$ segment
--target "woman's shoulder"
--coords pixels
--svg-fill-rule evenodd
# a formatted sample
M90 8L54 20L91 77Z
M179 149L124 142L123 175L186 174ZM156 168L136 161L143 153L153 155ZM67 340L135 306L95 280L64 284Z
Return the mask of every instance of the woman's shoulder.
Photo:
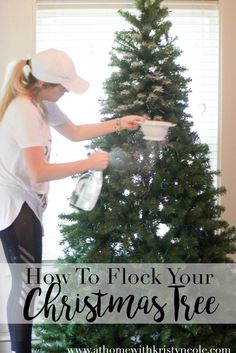
M19 95L15 97L10 104L10 106L20 108L18 109L22 108L27 107L25 108L37 109L30 98L24 95Z
M41 114L40 113L36 105L34 104L33 103L29 97L21 95L19 95L13 99L8 108L6 114L9 115L13 115L11 114L17 115L21 115L21 114L25 115L26 114L35 115L39 116Z
M3 118L4 126L9 127L15 126L16 128L16 124L28 124L33 121L41 122L42 118L40 113L38 109L37 108L28 97L18 95L20 96L15 97L9 105L4 115L4 120Z

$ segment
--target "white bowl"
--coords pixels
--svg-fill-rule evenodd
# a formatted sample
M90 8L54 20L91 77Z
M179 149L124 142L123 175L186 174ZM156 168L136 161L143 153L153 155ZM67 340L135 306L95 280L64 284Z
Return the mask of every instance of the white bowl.
M143 131L144 137L142 137L146 140L158 141L162 141L166 138L168 131L169 128L172 127L176 126L175 124L165 121L160 121L146 120L143 124L142 122L140 126L141 128L142 133Z

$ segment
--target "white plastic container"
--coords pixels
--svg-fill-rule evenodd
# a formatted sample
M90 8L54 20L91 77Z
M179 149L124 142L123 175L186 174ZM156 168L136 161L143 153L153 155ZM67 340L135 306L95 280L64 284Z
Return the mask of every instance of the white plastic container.
M165 121L147 120L139 126L141 126L141 131L143 132L144 136L143 138L146 140L155 141L162 141L166 138L168 131L169 128L172 127L176 126L175 124Z

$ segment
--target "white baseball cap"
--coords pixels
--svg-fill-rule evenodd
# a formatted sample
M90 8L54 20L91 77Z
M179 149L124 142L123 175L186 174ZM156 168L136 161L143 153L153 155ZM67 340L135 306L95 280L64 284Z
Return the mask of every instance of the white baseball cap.
M39 80L49 83L61 84L64 87L69 91L80 94L84 93L89 87L89 83L85 80L78 76L73 62L71 58L63 51L51 48L33 55L31 59L32 75Z

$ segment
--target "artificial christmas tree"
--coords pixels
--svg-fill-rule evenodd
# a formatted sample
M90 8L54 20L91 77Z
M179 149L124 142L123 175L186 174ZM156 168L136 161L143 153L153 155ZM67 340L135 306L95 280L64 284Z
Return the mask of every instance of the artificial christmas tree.
M109 151L120 149L125 157L119 167L110 167L105 171L102 193L95 208L91 212L75 211L68 215L62 215L60 219L67 221L62 225L63 243L65 247L65 261L96 263L104 262L195 263L217 263L230 261L227 255L234 252L234 230L221 217L224 208L218 204L218 199L225 189L215 187L214 177L218 174L210 169L208 146L201 143L197 133L192 128L191 116L186 113L188 102L188 80L184 75L186 70L177 62L181 52L175 45L175 40L169 36L170 22L168 18L168 9L162 6L162 0L135 0L137 12L119 11L129 24L130 29L117 33L111 57L113 72L104 85L106 96L101 103L104 120L115 118L130 114L146 115L150 120L165 120L177 125L170 131L167 142L154 142L144 140L141 132L119 132L95 140L90 147L103 149ZM39 329L41 339L45 342L39 345L42 352L65 352L67 347L92 347L105 345L109 347L139 347L153 344L159 347L195 347L200 344L205 347L236 347L236 328L228 325L64 325L58 327L58 334L63 326L63 338L58 349L54 343L50 344L50 336L54 340L57 327L43 326Z

